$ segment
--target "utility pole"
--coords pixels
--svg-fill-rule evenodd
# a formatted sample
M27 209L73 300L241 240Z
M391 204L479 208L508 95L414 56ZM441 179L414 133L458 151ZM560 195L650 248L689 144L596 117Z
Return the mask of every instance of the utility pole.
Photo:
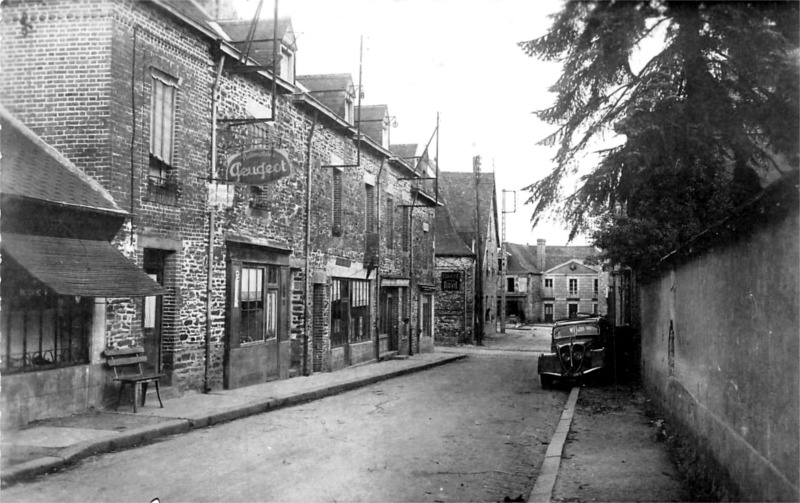
M475 336L477 345L482 347L483 341L485 317L484 308L484 256L485 248L482 237L480 211L480 198L479 191L481 176L481 157L476 155L473 159L473 165L475 184L476 207L475 211L476 223L476 290L476 300L475 305L476 313Z
M501 323L501 333L506 333L507 291L508 287L507 278L506 234L506 213L516 213L516 191L511 191L502 189L502 217L501 252L501 268L500 275L502 279L501 288L501 307L500 311ZM507 211L506 206L506 193L514 193L514 209L511 211Z

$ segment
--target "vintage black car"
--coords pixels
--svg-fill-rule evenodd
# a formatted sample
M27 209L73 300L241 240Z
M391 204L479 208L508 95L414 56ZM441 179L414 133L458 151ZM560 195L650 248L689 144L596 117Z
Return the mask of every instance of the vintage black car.
M601 372L608 365L612 352L609 346L612 341L612 326L602 315L580 315L570 319L560 320L555 323L552 330L551 353L539 355L538 370L542 388L550 388L557 379L560 383L570 381L580 381L584 376Z

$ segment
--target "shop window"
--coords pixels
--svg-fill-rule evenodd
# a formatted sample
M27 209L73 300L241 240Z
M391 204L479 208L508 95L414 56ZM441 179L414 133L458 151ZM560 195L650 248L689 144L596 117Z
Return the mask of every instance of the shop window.
M348 343L355 343L370 340L371 336L370 329L371 322L370 313L370 282L365 280L356 280L334 279L332 283L331 310L331 347L340 347Z
M278 274L277 267L271 266L242 266L239 287L240 315L240 327L238 335L238 343L243 344L260 342L277 337L278 317Z
M351 305L351 318L353 325L353 337L351 342L361 342L370 340L370 285L369 281L357 280L350 280Z
M89 343L91 334L93 298L58 295L46 288L29 284L21 286L4 270L1 313L3 340L0 350L3 373L12 373L41 370L89 363Z

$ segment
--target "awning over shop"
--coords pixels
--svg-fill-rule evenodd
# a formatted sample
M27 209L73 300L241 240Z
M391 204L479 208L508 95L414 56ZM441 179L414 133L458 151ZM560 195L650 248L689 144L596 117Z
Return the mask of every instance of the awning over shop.
M160 295L166 293L164 289L109 243L105 241L72 239L3 233L0 243L3 253L7 254L34 277L59 294L92 297L134 297Z

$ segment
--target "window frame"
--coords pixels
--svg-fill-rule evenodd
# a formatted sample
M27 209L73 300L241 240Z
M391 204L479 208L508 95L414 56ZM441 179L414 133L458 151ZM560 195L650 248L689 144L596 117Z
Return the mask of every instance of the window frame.
M332 278L331 287L331 304L330 339L332 348L343 347L349 344L355 344L372 340L371 325L372 287L370 280L339 278Z
M90 364L93 324L94 298L59 295L31 278L25 278L26 274L7 273L4 269L2 304L0 316L4 339L0 351L3 374L13 374ZM17 290L13 295L10 289Z
M175 154L174 149L175 143L177 116L177 98L179 87L179 79L155 68L151 68L150 144L149 149L148 181L150 185L160 187L167 187L170 172L175 166ZM169 102L170 113L168 122L164 112L167 101ZM169 134L168 140L166 136L167 129Z
M332 236L337 237L342 235L343 215L343 183L342 178L343 174L340 168L332 168L332 191L331 195L332 201Z
M568 278L568 294L570 297L574 297L578 296L579 292L579 283L578 278L574 277L570 278ZM573 281L575 286L573 290Z
M375 186L369 183L364 183L365 191L365 232L370 233L376 232L376 193Z

